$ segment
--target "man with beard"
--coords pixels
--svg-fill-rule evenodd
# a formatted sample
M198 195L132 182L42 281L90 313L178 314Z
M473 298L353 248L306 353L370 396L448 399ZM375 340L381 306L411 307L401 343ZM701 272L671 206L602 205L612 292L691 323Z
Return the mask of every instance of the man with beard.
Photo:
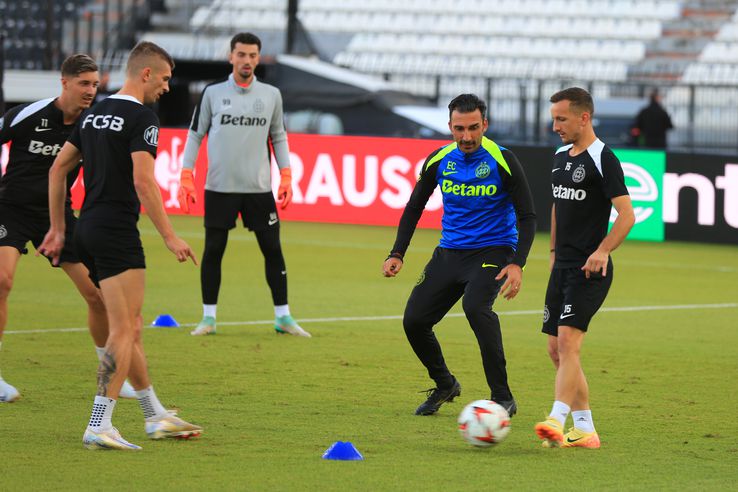
M443 199L443 212L441 240L408 299L403 319L403 325L407 339L436 386L428 391L428 397L415 411L415 415L433 415L444 404L460 395L462 387L447 366L433 328L462 296L462 307L479 345L486 380L491 392L490 399L504 407L512 418L518 408L509 386L500 323L492 307L499 293L509 301L516 297L522 285L523 270L535 233L535 216L532 197L523 168L513 153L484 136L488 126L485 103L473 94L460 94L449 103L449 128L455 141L432 152L424 163L417 183L401 217L395 242L383 265L384 277L395 277L402 269L405 255L417 224L433 191L440 186Z
M231 39L229 60L234 69L227 79L212 83L205 88L193 116L185 147L179 193L180 206L186 213L196 198L193 172L202 139L208 134L208 169L204 194L205 204L205 244L201 269L201 288L203 304L203 318L191 335L216 334L216 309L221 280L221 266L228 239L229 230L234 228L239 214L245 227L254 232L265 261L265 272L274 305L276 331L304 337L312 336L300 327L291 315L288 304L286 268L280 241L280 225L271 185L271 148L274 153L281 177L278 195L283 209L290 203L292 196L288 143L283 121L282 97L278 89L256 79L254 72L260 61L261 40L251 33L238 33Z

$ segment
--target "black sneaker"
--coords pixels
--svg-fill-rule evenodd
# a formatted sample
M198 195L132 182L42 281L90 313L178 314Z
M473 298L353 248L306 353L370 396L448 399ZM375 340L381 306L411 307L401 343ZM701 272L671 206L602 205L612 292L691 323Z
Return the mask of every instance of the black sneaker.
M426 391L428 396L427 400L420 405L415 411L415 415L430 415L435 414L443 403L454 401L452 400L461 394L461 386L455 378L453 385L446 389L432 388Z
M514 399L504 400L493 400L493 401L503 407L508 413L511 418L517 413L517 407L516 403Z

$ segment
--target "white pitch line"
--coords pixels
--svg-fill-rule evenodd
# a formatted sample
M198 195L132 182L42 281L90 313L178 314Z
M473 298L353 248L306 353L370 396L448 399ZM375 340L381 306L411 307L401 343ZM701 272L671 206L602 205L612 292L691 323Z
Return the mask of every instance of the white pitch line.
M717 304L693 304L671 305L634 306L612 307L606 307L599 310L601 312L630 312L653 311L684 310L717 309L729 309L738 308L738 303L719 303ZM301 318L299 323L327 323L353 321L371 321L402 320L402 315L388 315L384 316L344 317L310 318ZM88 327L75 327L73 328L59 328L5 331L5 334L61 333L87 331ZM265 320L218 322L218 326L235 326L270 325L274 323L273 319ZM507 316L536 315L542 315L542 309L524 310L497 312L498 315ZM444 317L464 317L465 313L449 313ZM195 326L197 323L186 323L179 326L184 327ZM154 328L146 324L145 328Z
M615 264L625 266L681 270L696 270L723 273L738 273L738 267L726 265L702 265L691 263L671 263L636 260L630 260L623 258L618 258ZM327 248L354 249L387 252L387 244L367 243L360 243L345 241L310 240L294 238L281 238L282 244ZM229 235L229 241L256 243L256 236L237 230ZM204 239L204 232L183 231L179 236L188 239ZM413 246L413 253L429 253L435 251L435 246ZM548 262L551 257L547 254L543 255L531 254L527 257L529 261L543 261ZM139 227L142 235L158 237L158 231L147 227Z

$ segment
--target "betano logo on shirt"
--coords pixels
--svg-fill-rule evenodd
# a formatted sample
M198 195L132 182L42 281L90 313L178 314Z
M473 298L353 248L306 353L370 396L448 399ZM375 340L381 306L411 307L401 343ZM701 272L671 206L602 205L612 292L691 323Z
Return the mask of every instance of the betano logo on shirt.
M56 156L59 152L61 150L62 146L58 144L52 145L42 142L34 140L30 140L29 145L28 151L31 153L49 156Z
M246 126L266 126L267 122L267 119L263 117L250 117L241 115L239 116L234 116L227 114L221 114L221 125Z
M586 190L582 189L577 189L560 185L554 187L552 183L552 190L554 198L569 200L583 201L587 195Z
M485 185L477 185L457 184L450 180L443 180L441 189L444 194L452 194L458 196L474 197L477 196L492 196L496 194L497 188L495 184Z

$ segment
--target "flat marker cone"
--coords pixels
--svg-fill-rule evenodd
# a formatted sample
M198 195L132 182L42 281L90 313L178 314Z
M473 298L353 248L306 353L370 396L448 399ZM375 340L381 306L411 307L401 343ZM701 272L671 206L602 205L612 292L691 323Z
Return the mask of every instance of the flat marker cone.
M347 442L338 441L334 443L326 450L322 456L323 459L338 460L348 461L349 460L362 460L364 459L362 455L354 446L351 442L347 441Z
M179 323L169 314L161 314L152 322L152 326L157 327L180 327Z

